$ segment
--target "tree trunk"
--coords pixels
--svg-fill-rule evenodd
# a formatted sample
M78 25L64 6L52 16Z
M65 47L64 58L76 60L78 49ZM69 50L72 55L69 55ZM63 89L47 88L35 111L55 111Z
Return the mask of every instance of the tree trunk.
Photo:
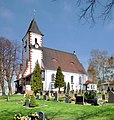
M4 84L1 86L2 90L2 96L5 95L5 89Z
M59 95L60 93L60 86L59 88Z
M11 84L9 81L8 85L9 95L13 94L12 93Z

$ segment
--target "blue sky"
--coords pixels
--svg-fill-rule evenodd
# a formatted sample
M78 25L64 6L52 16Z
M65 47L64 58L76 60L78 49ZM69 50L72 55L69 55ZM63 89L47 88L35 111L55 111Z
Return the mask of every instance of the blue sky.
M79 13L77 8L76 10L75 0L58 0L54 2L51 2L54 0L4 0L0 0L0 35L8 39L21 41L26 32L28 28L30 23L34 16L34 9L36 10L35 14L35 18L38 24L40 30L44 35L43 41L43 45L47 47L56 49L69 52L71 53L76 50L76 54L82 64L84 65L85 69L87 69L88 64L88 60L90 57L90 51L93 49L103 50L107 50L109 55L114 55L114 46L113 42L114 36L114 20L112 20L103 25L103 21L100 21L92 27L91 26L90 24L83 24L78 21L78 15Z

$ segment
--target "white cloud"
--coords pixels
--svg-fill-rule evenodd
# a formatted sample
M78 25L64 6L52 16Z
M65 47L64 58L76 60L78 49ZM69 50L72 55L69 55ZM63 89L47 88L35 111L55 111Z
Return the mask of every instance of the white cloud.
M0 18L2 18L6 20L12 20L14 17L14 15L12 11L6 8L2 7L0 7Z

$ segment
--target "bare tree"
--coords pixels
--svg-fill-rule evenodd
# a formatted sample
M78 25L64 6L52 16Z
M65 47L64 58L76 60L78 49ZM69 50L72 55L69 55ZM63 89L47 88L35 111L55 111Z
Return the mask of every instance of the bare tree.
M108 55L106 51L92 50L91 53L91 57L89 61L88 75L90 79L92 79L94 83L97 83L99 87L101 84L102 83L108 81L108 82L112 81L110 82L114 81L114 57L110 56L112 57L108 56Z
M4 59L5 47L4 48L5 42L5 38L1 37L0 38L0 83L2 91L3 96L5 93L5 87L4 82L5 76L4 72L5 74L4 67Z
M90 22L95 23L98 18L103 19L103 21L104 21L108 20L112 18L112 12L114 5L114 0L75 0L76 6L76 10L78 7L79 11L79 18L80 20L84 19L86 22ZM54 0L52 1L56 1L58 0Z
M20 54L19 56L20 51L19 53L20 48L19 43L18 45L17 41L13 42L9 40L2 37L0 37L0 40L2 44L0 44L1 52L0 56L1 55L0 63L1 61L1 70L0 74L3 76L0 80L2 84L1 84L3 92L4 90L4 80L7 82L10 95L12 92L11 85L13 78L15 74L18 69L19 62L20 58L19 60Z
M89 61L89 67L88 71L89 73L92 77L92 79L98 83L98 81L103 82L104 82L106 74L107 74L106 71L108 57L107 56L107 52L106 51L92 50L91 53L91 57Z
M76 2L78 6L80 9L80 16L79 18L81 19L85 19L87 21L91 21L95 23L96 19L99 18L103 19L104 21L106 20L110 20L108 19L112 18L112 11L114 4L114 0L101 0L103 1L99 0L75 0L78 2Z

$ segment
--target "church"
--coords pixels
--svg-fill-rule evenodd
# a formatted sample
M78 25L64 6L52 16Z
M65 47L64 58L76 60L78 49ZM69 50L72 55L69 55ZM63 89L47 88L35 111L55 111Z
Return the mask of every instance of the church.
M22 40L22 65L21 63L20 68L19 75L17 76L17 80L15 81L16 87L16 92L21 92L25 91L26 87L29 86L30 86L30 82L32 78L32 76L35 66L36 62L38 61L40 67L42 72L42 75L43 91L57 91L57 88L54 87L55 77L57 70L58 66L60 66L62 70L62 72L64 76L64 80L66 83L67 86L68 82L70 83L70 90L78 91L82 89L83 85L87 79L87 75L85 70L83 66L78 59L75 53L70 53L63 51L58 50L46 47L43 46L43 36L44 36L40 30L39 29L37 23L35 19L33 19L30 24L26 33ZM24 82L24 87L23 84L23 80ZM63 90L62 88L61 91Z

